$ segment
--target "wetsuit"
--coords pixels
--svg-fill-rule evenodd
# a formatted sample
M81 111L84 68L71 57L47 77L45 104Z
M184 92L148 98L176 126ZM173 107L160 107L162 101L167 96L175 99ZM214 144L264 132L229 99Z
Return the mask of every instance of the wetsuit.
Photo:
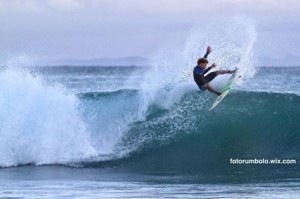
M204 76L211 68L212 67L208 67L205 69L200 68L202 67L196 66L195 65L193 72L194 80L200 89L201 90L206 90L206 87L205 89L204 84L209 82L214 79L217 75L217 73L215 72L210 73L206 76ZM204 58L208 58L207 57L209 53L206 53L204 57Z

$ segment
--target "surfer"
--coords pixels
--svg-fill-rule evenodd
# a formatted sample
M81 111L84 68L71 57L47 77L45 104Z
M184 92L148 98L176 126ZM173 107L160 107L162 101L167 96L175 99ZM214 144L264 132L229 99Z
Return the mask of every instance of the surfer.
M209 83L209 82L213 80L216 76L224 74L232 74L237 70L220 70L212 72L205 76L204 75L211 69L216 67L216 65L214 62L211 66L207 67L208 63L207 57L212 50L210 46L208 46L207 49L207 51L203 58L199 58L197 61L197 66L195 66L193 72L194 80L200 89L200 90L205 91L203 90L208 90L213 93L219 96L220 94L221 96L221 92L215 90Z

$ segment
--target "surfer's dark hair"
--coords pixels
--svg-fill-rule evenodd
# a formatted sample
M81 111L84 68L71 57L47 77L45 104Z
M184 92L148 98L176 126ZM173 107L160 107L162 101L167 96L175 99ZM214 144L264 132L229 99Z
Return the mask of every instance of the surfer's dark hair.
M197 62L198 66L199 65L202 63L208 63L208 60L205 58L199 58Z

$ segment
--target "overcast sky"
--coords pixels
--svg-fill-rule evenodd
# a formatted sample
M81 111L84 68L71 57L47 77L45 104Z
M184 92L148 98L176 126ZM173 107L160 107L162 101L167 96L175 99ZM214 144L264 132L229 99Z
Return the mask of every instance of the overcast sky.
M282 58L290 54L300 57L300 0L295 0L0 0L0 55L5 56L16 56L20 54L26 54L46 58L76 58L85 59L103 57L114 57L137 56L151 57L160 48L166 43L174 41L183 41L193 28L208 25L212 21L242 15L252 20L255 25L257 38L254 50L255 56L263 56L273 58Z

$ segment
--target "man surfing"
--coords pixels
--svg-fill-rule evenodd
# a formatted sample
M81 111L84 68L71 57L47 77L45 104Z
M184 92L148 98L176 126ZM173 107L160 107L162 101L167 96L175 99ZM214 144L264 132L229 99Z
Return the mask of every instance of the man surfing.
M210 46L208 46L207 49L207 51L203 58L199 58L197 61L197 66L194 67L193 74L194 80L198 86L200 90L204 91L206 89L215 94L219 96L221 95L221 92L217 91L214 88L213 90L212 86L208 83L213 80L216 76L224 74L232 74L238 69L232 70L220 70L212 72L205 76L204 75L211 69L216 67L216 65L214 62L211 66L207 67L208 61L207 59L208 55L212 50Z

